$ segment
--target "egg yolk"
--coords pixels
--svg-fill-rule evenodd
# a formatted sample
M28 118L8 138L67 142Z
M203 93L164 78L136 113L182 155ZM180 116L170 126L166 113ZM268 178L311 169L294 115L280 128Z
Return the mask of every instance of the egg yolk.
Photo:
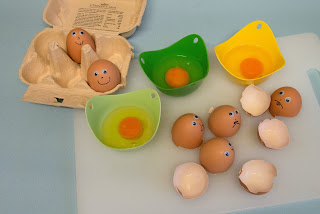
M173 88L176 88L184 86L188 84L190 79L189 76L188 72L184 69L180 68L172 68L168 70L165 76L165 79L168 85Z
M248 58L244 60L243 60L240 65L240 70L241 70L244 77L248 79L251 79L259 77L262 74L264 67L261 61L255 58Z
M143 127L141 121L135 117L127 117L120 122L119 128L119 132L122 137L126 139L135 139L140 138L143 132Z

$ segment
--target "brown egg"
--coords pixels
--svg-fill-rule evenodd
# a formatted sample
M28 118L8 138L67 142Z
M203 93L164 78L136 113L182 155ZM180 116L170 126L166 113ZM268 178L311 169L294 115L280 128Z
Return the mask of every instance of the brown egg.
M269 109L271 115L275 117L276 116L293 117L297 116L301 109L302 103L302 101L301 96L297 90L291 87L283 87L278 89L272 94L271 99L271 103Z
M111 62L107 60L98 60L91 64L91 65L88 70L87 75L88 84L89 84L91 88L97 92L104 92L112 90L114 88L120 83L121 79L121 75L119 70L118 67Z
M172 140L176 146L181 147L188 149L193 149L199 147L203 141L202 137L203 137L204 132L205 128L203 122L197 115L190 113L187 114L183 115L176 120L172 128L171 132L172 136Z
M222 105L213 110L210 115L208 123L209 127L209 128L213 134L217 137L230 137L236 134L240 128L241 122L241 117L240 112L233 107L234 106L226 105Z
M81 49L84 45L89 44L94 51L95 49L95 44L93 39L90 34L86 31L80 28L76 28L76 29L71 30L67 36L66 44L68 53L69 55L75 62L80 63L81 63Z
M233 147L230 142L223 138L212 138L214 139L209 140L202 145L200 149L200 162L201 164L208 172L213 173L220 173L224 172L230 168L233 163L235 154L234 151Z

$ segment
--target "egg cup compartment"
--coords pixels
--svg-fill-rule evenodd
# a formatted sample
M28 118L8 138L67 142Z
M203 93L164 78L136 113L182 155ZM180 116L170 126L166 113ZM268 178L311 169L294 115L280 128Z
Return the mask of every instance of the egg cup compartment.
M264 21L254 21L243 28L231 38L225 42L215 47L215 51L218 59L229 75L231 79L240 84L248 85L253 84L259 84L263 82L271 75L279 70L285 65L285 61L281 53L275 38L269 26ZM253 73L252 77L249 75L245 76L241 69L242 63L247 59L251 60L251 69ZM257 74L253 75L255 71Z
M132 106L140 108L147 112L151 118L152 122L152 135L150 139L142 144L140 147L150 142L156 133L160 122L161 112L161 103L160 98L158 94L155 90L146 88L147 89L142 89L128 93L124 94L105 96L100 96L92 97L87 103L85 108L86 116L89 126L92 132L100 142L107 146L111 148L118 149L109 145L108 142L104 142L102 136L102 125L105 118L113 111L121 107ZM128 150L138 148L137 146L133 148L123 148L120 150Z
M21 81L29 85L27 90L22 99L24 101L50 105L61 106L75 108L85 108L86 101L94 96L113 93L126 85L126 78L130 62L133 57L132 47L128 41L122 35L130 35L134 32L136 27L141 23L142 16L146 5L146 0L98 1L80 1L63 0L59 1L49 0L43 14L44 21L54 27L45 29L37 34L31 43L20 68L19 75ZM119 69L121 74L121 82L113 89L104 93L95 92L87 83L87 71L90 65L98 59L103 59L108 60L115 64ZM67 34L74 28L82 28L89 32L95 42L96 48L96 52L88 45L83 46L81 50L81 64L74 62L67 53L66 42Z
M145 52L140 54L139 59L140 64L144 72L152 83L162 92L168 95L175 96L184 96L189 94L196 90L201 84L203 80L208 74L209 64L206 46L202 38L199 35L193 34L184 38L172 45L166 48L161 50ZM174 67L179 67L184 69L188 72L190 79L189 84L178 88L173 88L168 85L165 79L165 75L168 70Z

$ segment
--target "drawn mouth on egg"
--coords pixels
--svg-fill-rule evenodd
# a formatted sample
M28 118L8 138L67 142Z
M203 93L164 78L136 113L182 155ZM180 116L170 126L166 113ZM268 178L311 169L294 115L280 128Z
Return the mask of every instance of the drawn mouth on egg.
M283 110L283 107L281 103L280 101L276 100L274 101L276 101L276 105L277 105L282 107Z
M83 45L84 41L83 41L80 43L75 42L76 44L80 46Z
M234 123L233 127L232 127L233 129L236 125L240 125L239 121L236 120Z
M98 80L97 82L101 85L105 85L108 84L111 80L110 76L109 79L109 81L105 83L101 84Z
M199 123L200 127L201 127L201 131L204 131L204 125Z

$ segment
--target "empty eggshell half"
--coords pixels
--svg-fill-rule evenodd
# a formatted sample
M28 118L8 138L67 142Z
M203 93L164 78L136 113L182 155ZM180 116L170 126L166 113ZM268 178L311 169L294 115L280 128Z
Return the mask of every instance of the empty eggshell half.
M245 163L242 167L242 168L239 173L239 180L241 185L250 193L257 195L265 194L271 190L273 186L273 177L277 177L277 172L275 167L273 164L263 160L252 160Z
M266 147L272 149L280 149L286 147L289 143L290 139L288 129L284 122L277 119L266 119L259 124L258 129L258 137L261 143Z
M186 163L178 166L175 170L173 178L173 181L174 187L181 196L186 199L191 199L196 198L200 196L206 191L208 184L208 175L204 168L200 165L195 163L189 162L191 163Z
M247 86L243 92L242 91L242 96L240 100L243 109L250 115L255 116L259 116L261 115L268 110L269 106L270 106L271 98L270 94L266 92L262 89L252 84L248 86Z

